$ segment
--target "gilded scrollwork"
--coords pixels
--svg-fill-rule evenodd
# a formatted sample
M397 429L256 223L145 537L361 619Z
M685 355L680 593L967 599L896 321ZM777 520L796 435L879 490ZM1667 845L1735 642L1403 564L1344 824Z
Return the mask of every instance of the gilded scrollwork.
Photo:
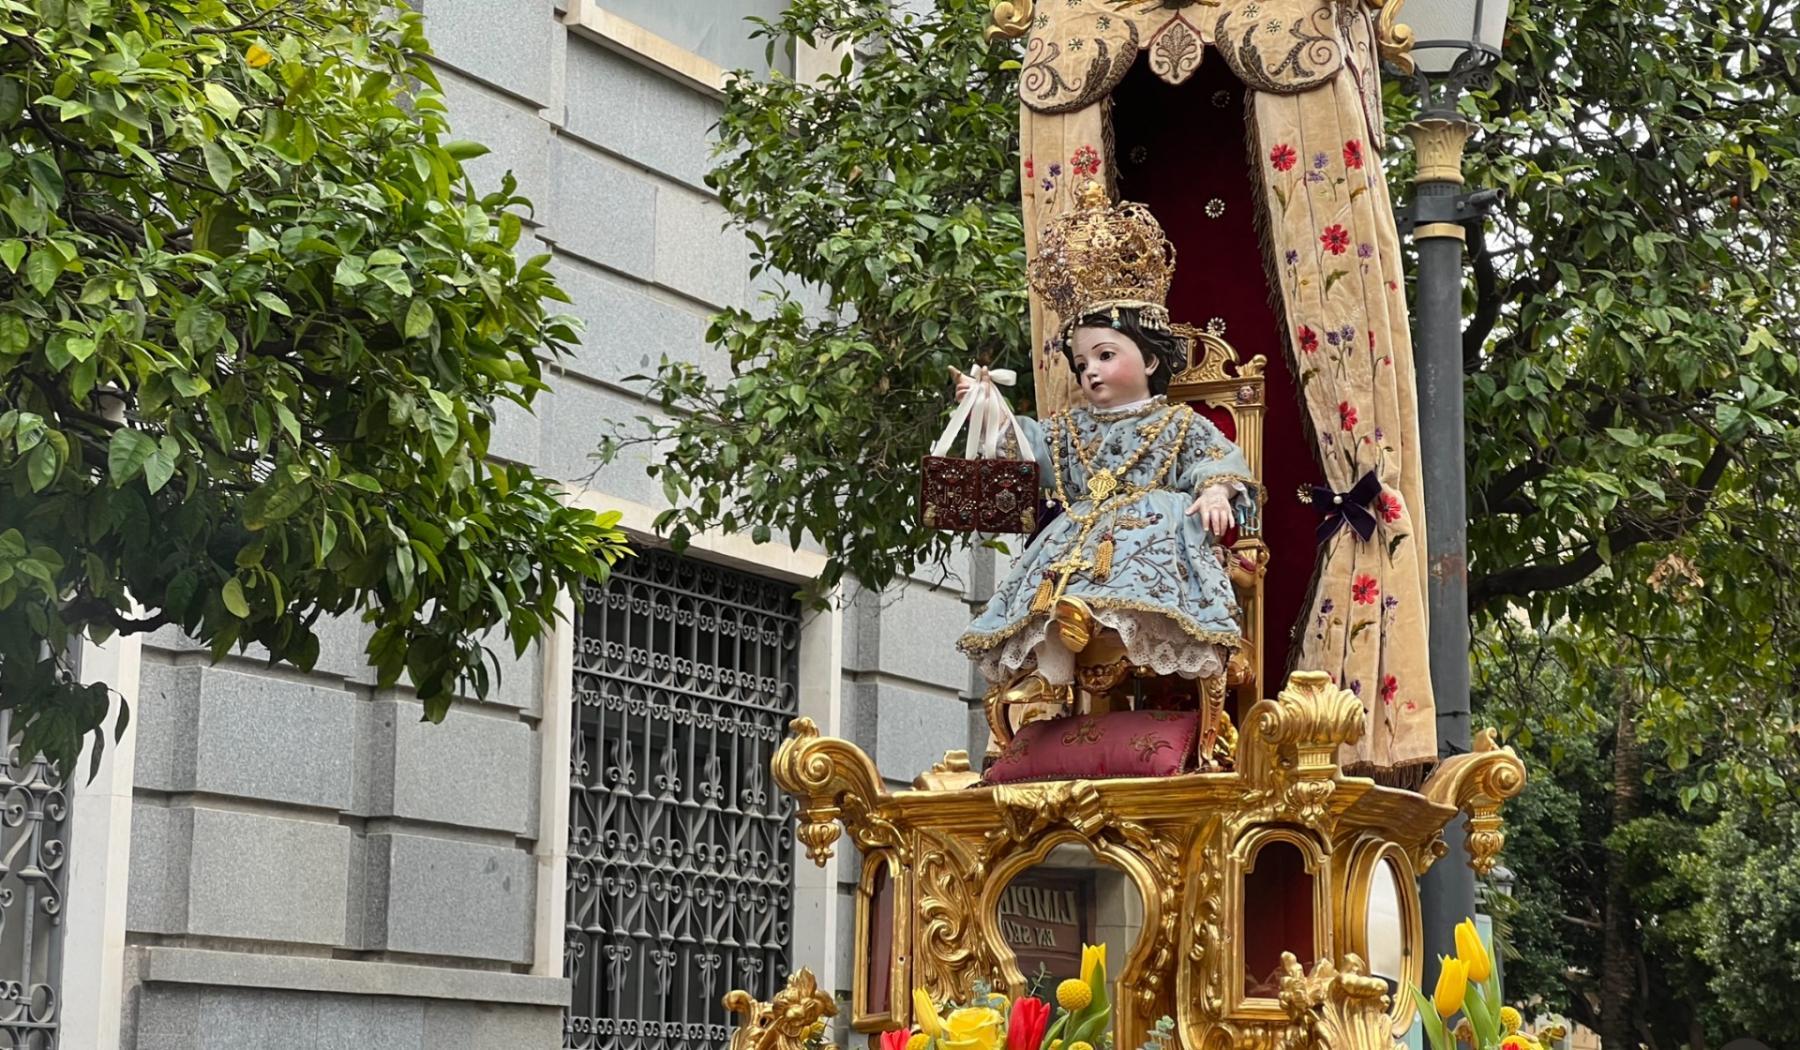
M1340 773L1336 758L1339 748L1360 740L1364 725L1364 712L1354 693L1336 686L1323 671L1295 671L1276 701L1262 700L1251 709L1240 732L1238 762L1247 786L1246 803L1269 808L1274 815L1294 819L1309 827L1317 827L1327 815Z
M798 801L796 837L805 845L809 858L822 867L833 855L840 822L851 831L853 839L863 850L883 845L902 852L902 863L906 863L904 836L879 809L888 796L875 765L862 750L844 740L822 736L811 718L801 717L790 722L791 737L782 743L771 762L775 781Z
M938 1001L965 1001L972 995L974 980L992 975L995 965L982 937L978 935L980 895L988 868L983 859L973 856L953 838L922 833L915 876L918 887L919 936L917 957L920 983Z
M1386 981L1369 975L1362 959L1353 953L1345 955L1341 967L1334 967L1329 960L1320 960L1310 974L1305 973L1293 953L1282 953L1282 974L1278 999L1291 1021L1280 1042L1280 1050L1395 1050Z
M742 1019L730 1038L730 1050L803 1050L811 1032L820 1021L837 1013L837 1007L831 995L820 989L812 972L803 966L790 976L785 987L769 1002L755 1000L746 990L731 990L722 999L727 1011L741 1015Z
M1414 66L1412 52L1415 42L1415 35L1410 26L1397 22L1405 0L1366 0L1368 6L1377 10L1375 21L1377 46L1382 58L1396 67L1403 75L1412 73Z
M989 23L983 30L984 40L991 45L1000 39L1012 39L1025 35L1030 29L1033 19L1034 0L997 0L990 9Z
M1505 839L1500 811L1502 804L1522 792L1526 778L1525 767L1512 748L1500 746L1492 728L1477 733L1470 752L1450 757L1442 762L1423 786L1422 792L1429 801L1462 811L1468 815L1466 846L1469 866L1479 875L1487 875L1496 864Z

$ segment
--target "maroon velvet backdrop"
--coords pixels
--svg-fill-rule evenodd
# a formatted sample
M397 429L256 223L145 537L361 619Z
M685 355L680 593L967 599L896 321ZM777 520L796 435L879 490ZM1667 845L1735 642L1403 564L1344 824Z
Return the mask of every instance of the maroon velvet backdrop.
M1202 327L1215 317L1225 322L1224 338L1246 359L1261 353L1267 360L1267 409L1262 470L1268 498L1264 508L1264 538L1272 554L1265 584L1265 669L1262 693L1270 696L1285 682L1292 628L1301 615L1316 560L1315 513L1295 497L1299 486L1317 481L1318 473L1270 292L1255 222L1256 205L1245 141L1244 86L1210 47L1198 71L1181 86L1170 86L1150 71L1143 56L1112 94L1119 198L1145 203L1161 223L1179 253L1169 304L1173 320ZM1207 204L1215 199L1224 205L1217 217L1207 215Z

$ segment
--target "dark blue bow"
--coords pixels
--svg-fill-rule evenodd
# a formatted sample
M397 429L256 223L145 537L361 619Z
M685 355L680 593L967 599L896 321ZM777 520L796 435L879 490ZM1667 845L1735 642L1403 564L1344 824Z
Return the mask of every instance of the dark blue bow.
M1337 493L1325 486L1315 485L1308 486L1311 504L1322 517L1316 531L1317 541L1323 543L1330 539L1347 523L1354 529L1362 541L1370 540L1376 530L1376 518L1367 506L1381 493L1381 484L1375 472L1370 470L1346 493Z

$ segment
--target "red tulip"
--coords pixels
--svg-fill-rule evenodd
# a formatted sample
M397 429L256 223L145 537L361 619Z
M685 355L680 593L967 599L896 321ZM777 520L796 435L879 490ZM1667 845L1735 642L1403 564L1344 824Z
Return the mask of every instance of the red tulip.
M880 1032L880 1042L881 1050L905 1050L912 1034L909 1029Z
M1038 1050L1050 1021L1051 1008L1042 1000L1029 996L1022 996L1013 1003L1007 1029L1007 1050Z

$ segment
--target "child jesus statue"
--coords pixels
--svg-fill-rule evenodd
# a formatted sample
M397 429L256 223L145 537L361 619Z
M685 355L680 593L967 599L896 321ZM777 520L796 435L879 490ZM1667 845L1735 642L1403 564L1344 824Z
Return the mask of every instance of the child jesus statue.
M1031 270L1032 286L1064 325L1054 338L1086 402L1045 420L1019 419L1043 487L1063 512L1032 540L958 644L992 683L1010 683L1009 700L1048 699L1052 688L1070 682L1091 645L1158 674L1205 680L1220 675L1242 639L1234 593L1218 552L1222 538L1235 521L1248 521L1256 505L1255 484L1239 449L1189 406L1165 401L1171 378L1188 364L1188 340L1171 331L1165 305L1175 253L1155 219L1140 204L1109 205L1103 188L1090 182L1078 207L1047 226ZM975 380L957 372L957 399L966 397Z

